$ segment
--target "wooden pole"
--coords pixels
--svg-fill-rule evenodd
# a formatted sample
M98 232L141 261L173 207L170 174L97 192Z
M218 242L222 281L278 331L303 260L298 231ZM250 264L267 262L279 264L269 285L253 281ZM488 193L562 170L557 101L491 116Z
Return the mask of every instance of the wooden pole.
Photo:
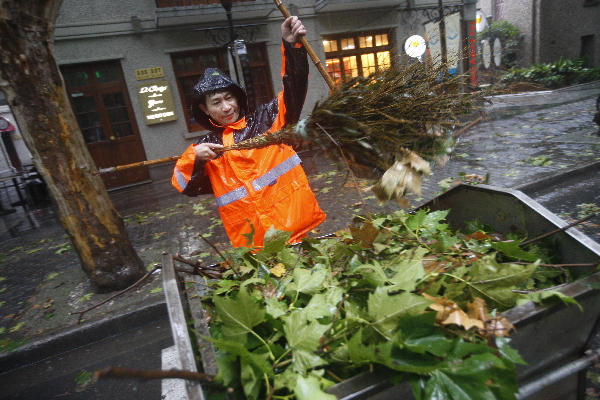
M316 54L304 36L301 36L299 39L302 44L306 49L311 59L325 80L331 90L334 90L335 84ZM286 19L292 16L280 0L274 0L276 5Z
M121 171L120 170L132 168L157 164L169 162L178 160L181 156L174 156L158 159L150 160L134 163L106 168L102 168L97 171L95 171L91 174L96 176L102 174Z

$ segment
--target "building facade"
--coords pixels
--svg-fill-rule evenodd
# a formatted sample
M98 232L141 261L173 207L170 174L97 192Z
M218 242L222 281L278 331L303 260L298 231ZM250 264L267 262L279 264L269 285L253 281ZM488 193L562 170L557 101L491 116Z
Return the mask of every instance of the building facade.
M555 61L561 58L578 58L587 57L591 66L600 66L600 0L479 0L477 6L491 21L505 20L518 27L523 37L523 41L519 59L519 66L526 67L532 64L541 64Z
M192 88L206 67L218 67L250 89L250 108L269 100L280 90L281 46L280 26L283 18L273 0L233 0L228 16L227 5L218 0L64 0L55 28L55 54L63 75L72 106L87 144L98 168L102 168L179 155L205 131L193 118L190 111ZM457 3L439 0L293 0L284 4L292 14L300 17L308 31L307 39L335 82L356 75L366 75L389 64L395 54L403 54L405 42L413 35L424 35L424 23L439 20L441 15L452 13L459 16L461 23L460 35L465 44L469 33L466 23L475 19L475 2ZM153 169L135 168L125 172L102 175L108 188L121 187L153 178ZM328 95L329 89L315 67L311 65L311 76L304 115L308 114L315 103ZM233 29L237 39L244 39L233 57L227 47ZM468 69L468 64L460 64L460 70Z

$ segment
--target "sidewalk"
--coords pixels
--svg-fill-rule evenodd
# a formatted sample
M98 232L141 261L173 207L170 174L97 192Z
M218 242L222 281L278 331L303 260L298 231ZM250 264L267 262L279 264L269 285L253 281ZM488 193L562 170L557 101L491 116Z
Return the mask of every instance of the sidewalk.
M77 316L69 313L88 308L113 294L94 294L64 233L51 209L47 207L32 212L23 226L40 226L22 231L17 237L11 238L4 235L0 244L0 373L98 339L130 329L164 317L165 310L160 277L157 273L137 288L86 314L81 324L77 326ZM595 110L595 99L600 93L600 82L561 90L497 97L487 109L486 120L462 135L451 159L444 167L435 167L431 176L424 181L422 197L411 199L412 205L417 206L435 197L457 182L486 180L491 185L518 189L542 180L564 179L565 175L583 167L599 169L600 165L600 137L596 135L599 129L592 121ZM125 220L130 239L149 270L160 261L163 251L189 258L200 258L207 264L217 259L210 243L220 249L227 249L228 243L212 197L187 198L176 193L169 182L171 166L163 166L152 170L156 179L151 183L111 192L110 197ZM320 204L329 217L314 235L330 233L345 228L352 216L364 212L363 199L371 213L394 211L400 207L392 203L380 208L371 192L365 191L360 194L348 179L347 173L321 157L302 154L305 169ZM600 237L591 238L600 242Z

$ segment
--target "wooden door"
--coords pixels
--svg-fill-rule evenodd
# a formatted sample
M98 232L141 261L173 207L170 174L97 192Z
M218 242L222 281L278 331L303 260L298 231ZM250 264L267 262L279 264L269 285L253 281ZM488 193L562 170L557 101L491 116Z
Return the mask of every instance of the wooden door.
M70 66L61 68L73 109L88 148L98 169L134 163L146 160L146 156L134 115L120 65L117 61ZM120 187L149 180L150 176L147 167L136 167L102 175L103 181L108 189Z

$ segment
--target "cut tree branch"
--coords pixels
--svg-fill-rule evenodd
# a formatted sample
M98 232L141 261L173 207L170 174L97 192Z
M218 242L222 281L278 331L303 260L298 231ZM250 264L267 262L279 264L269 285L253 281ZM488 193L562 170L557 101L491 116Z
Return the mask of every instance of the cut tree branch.
M550 236L557 233L564 231L570 228L588 220L597 215L596 213L589 215L566 226L547 233L532 239L520 243L519 246L522 247L533 242L537 241Z

